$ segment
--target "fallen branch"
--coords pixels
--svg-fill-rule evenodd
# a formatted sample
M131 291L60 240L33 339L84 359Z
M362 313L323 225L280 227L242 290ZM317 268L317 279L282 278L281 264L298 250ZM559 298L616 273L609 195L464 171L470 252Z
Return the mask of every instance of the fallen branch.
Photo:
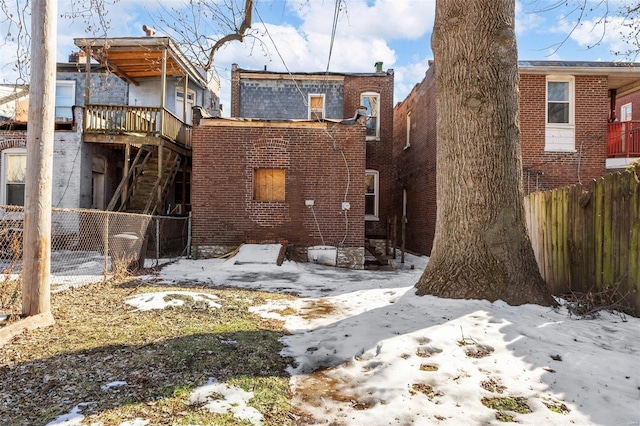
M629 294L622 294L619 290L617 286L611 286L599 292L589 291L585 293L573 291L564 295L569 316L575 316L581 319L596 319L599 315L600 311L606 311L618 315L622 321L626 321L626 313L630 312Z

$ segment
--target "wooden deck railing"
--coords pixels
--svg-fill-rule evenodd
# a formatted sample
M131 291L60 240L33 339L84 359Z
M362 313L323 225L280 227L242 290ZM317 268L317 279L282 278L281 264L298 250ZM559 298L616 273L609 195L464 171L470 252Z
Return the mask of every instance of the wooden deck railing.
M169 111L158 107L145 107L114 105L99 105L93 104L86 106L85 113L84 132L91 133L120 134L163 137L187 147L191 147L191 126L184 123Z
M619 122L608 123L607 136L607 157L611 158L620 157L640 157L640 121L625 121Z

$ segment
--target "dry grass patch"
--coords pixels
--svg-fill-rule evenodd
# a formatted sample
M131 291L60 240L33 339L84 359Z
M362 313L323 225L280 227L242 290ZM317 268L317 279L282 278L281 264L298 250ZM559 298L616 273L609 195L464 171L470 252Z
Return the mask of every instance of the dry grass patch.
M544 398L543 403L549 410L559 414L567 414L571 411L568 407L567 405L560 401L548 398Z
M192 390L205 384L209 378L255 393L249 404L261 412L267 425L290 425L289 411L288 376L284 370L292 361L279 356L282 346L278 340L284 333L281 322L261 318L247 311L250 306L264 303L268 299L289 297L234 289L189 289L194 291L216 295L221 308L212 308L205 303L194 302L182 296L183 306L140 312L124 303L126 298L137 294L159 291L184 291L185 287L156 287L129 277L128 281L93 284L52 295L52 309L56 322L54 326L17 337L0 350L0 371L3 379L0 385L0 425L45 424L59 415L69 413L78 403L94 401L82 410L86 423L118 424L137 417L147 419L153 424L241 424L230 414L213 414L186 403ZM100 387L116 381L125 381L125 385L104 390Z
M511 422L515 421L515 416L511 413L526 414L533 412L528 405L526 397L502 397L488 398L486 397L481 400L482 404L491 409L496 410L496 419L502 422Z

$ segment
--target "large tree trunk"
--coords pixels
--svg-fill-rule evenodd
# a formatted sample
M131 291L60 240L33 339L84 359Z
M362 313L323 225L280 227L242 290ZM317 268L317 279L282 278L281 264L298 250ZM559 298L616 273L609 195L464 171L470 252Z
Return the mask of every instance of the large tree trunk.
M434 246L429 263L417 284L418 294L431 294L444 297L501 300L514 305L529 303L552 305L554 301L540 275L527 232L524 218L520 142L518 119L518 76L514 21L515 0L437 0L435 24L432 43L435 60L435 76L437 95L437 194L438 209Z

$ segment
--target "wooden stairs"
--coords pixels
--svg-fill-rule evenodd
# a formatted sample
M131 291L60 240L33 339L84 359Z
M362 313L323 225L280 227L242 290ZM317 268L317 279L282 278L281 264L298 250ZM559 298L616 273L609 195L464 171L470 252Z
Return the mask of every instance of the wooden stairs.
M106 210L154 215L162 212L167 196L182 162L180 154L167 148L151 146L147 147L142 146L130 166L128 175L124 176ZM162 168L157 166L162 156Z
M393 262L390 260L390 256L386 255L376 246L372 244L369 240L365 240L365 269L376 270L394 270Z

